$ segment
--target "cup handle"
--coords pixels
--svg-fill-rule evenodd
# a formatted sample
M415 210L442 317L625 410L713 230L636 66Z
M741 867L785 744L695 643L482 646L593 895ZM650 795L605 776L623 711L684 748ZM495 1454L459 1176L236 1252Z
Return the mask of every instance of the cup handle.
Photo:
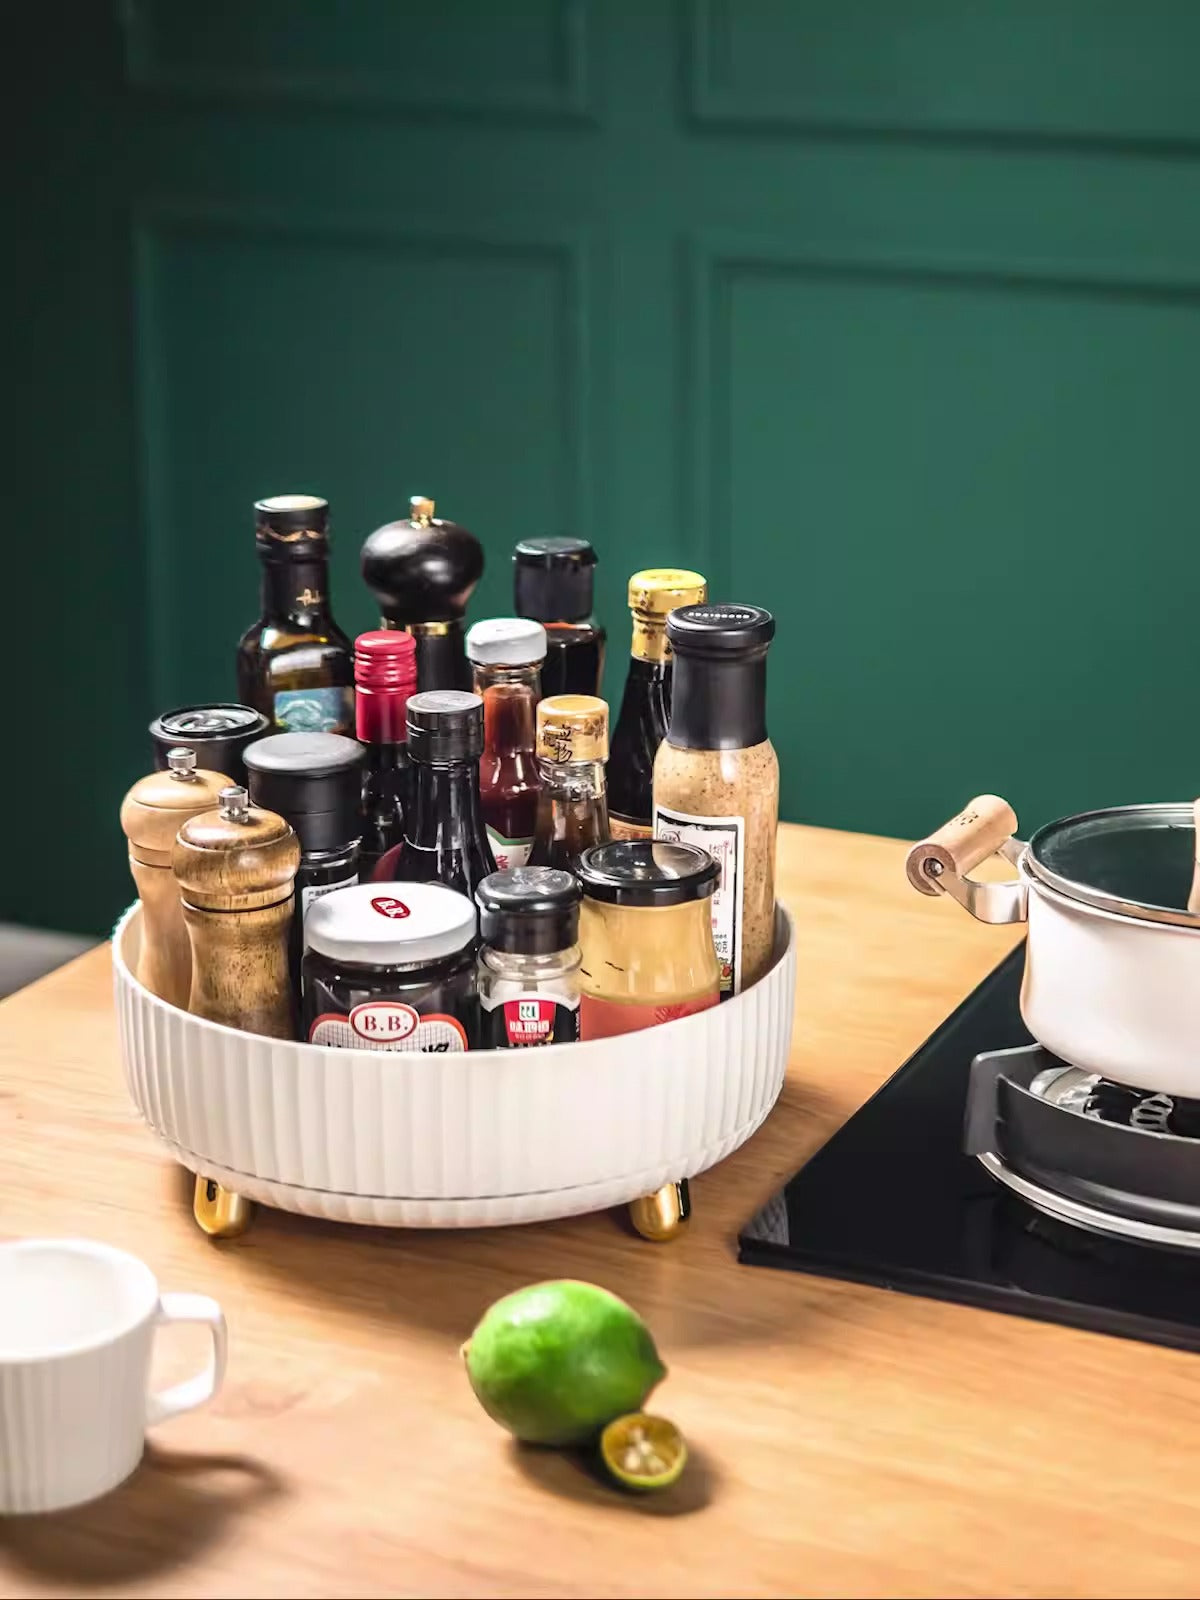
M213 1349L211 1361L202 1372L147 1398L146 1425L152 1426L201 1406L214 1396L223 1381L227 1355L227 1329L224 1316L218 1304L208 1296L191 1293L170 1293L161 1295L156 1318L156 1326L174 1323L202 1323L211 1331Z

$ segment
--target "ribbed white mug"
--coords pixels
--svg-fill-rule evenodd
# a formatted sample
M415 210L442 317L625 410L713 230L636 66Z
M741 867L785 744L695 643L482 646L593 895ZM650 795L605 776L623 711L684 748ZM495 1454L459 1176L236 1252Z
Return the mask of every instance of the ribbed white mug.
M198 1294L160 1294L153 1272L134 1255L90 1240L32 1240L0 1245L0 1515L50 1511L96 1499L132 1474L143 1454L145 1428L203 1404L216 1393L224 1374L227 1340L225 1320L216 1301ZM202 1373L154 1395L148 1391L154 1329L171 1322L202 1322L212 1334L212 1358Z

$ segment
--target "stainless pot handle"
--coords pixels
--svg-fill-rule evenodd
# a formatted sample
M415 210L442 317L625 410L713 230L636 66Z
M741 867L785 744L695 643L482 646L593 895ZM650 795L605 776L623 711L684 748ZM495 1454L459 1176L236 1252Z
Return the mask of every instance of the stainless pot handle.
M905 868L910 884L921 893L932 896L948 892L978 920L992 924L1019 923L1026 919L1027 890L1023 878L1012 878L994 882L979 881L969 876L972 870L991 855L1000 854L1014 866L1019 864L1026 845L1014 837L1018 822L1011 805L996 795L981 795L972 800L959 814L909 850Z

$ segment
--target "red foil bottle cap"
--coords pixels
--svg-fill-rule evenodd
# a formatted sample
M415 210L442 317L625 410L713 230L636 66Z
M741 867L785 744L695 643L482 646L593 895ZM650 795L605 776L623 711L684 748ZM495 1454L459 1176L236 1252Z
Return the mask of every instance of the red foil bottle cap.
M358 740L368 743L402 743L406 741L406 707L408 698L417 691L416 638L406 631L389 629L365 632L355 639L356 729Z

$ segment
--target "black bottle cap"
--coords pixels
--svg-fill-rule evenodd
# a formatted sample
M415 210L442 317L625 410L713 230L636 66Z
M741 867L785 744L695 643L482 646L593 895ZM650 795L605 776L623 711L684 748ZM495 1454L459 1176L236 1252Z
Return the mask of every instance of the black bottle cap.
M474 895L480 911L480 933L484 942L503 952L517 954L548 954L569 948L577 942L580 888L573 873L555 868L527 866L490 873L479 885Z
M161 715L150 724L149 730L153 745L155 768L167 771L169 750L183 748L195 751L197 766L224 774L236 785L246 786L243 752L249 744L263 737L270 725L267 717L252 708L235 703L214 703L181 707Z
M300 494L286 494L266 498L255 503L256 527L256 547L260 555L272 560L309 559L328 552L329 504L323 497Z
M253 743L245 753L250 798L255 806L281 814L295 829L305 854L341 849L360 836L361 769L366 755L363 747L354 740L337 734L292 732L273 735Z
M711 603L680 608L668 614L667 635L674 654L674 679L668 741L679 748L717 750L753 747L766 741L766 656L775 631L774 617L765 609L751 605Z
M445 763L478 759L482 753L484 738L483 702L477 694L456 690L440 690L419 693L409 698L406 709L408 755L410 759L432 763Z
M708 852L698 847L678 842L641 839L612 842L583 850L576 866L585 896L594 900L626 906L650 906L675 905L711 897L719 876L719 867Z
M590 616L593 608L594 569L597 561L596 553L588 541L580 538L564 536L522 540L516 544L513 555L515 608L517 615L545 622L579 622Z

